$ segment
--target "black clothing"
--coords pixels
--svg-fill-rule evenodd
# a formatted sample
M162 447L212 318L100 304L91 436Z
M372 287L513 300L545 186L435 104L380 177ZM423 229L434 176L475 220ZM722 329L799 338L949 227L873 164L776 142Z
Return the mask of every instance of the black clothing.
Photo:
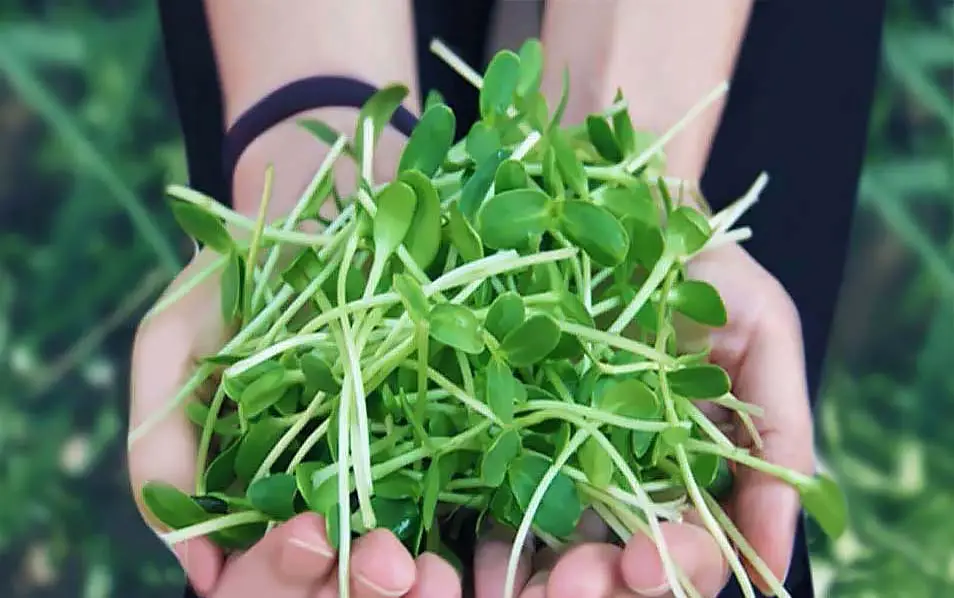
M760 201L745 218L755 236L744 244L749 252L782 282L796 303L802 318L808 380L813 404L816 397L847 250L879 54L884 0L840 2L774 0L770 2L755 2L725 110L702 184L704 193L716 211L742 194L762 170L772 177ZM222 168L222 102L202 3L167 0L159 2L174 92L185 141L191 186L225 202L232 195ZM469 64L482 68L493 2L476 0L415 0L421 90L439 89L456 113L461 134L469 128L477 112L476 95L466 82L427 51L433 37L444 39ZM800 525L794 557L786 585L794 598L814 597L803 529ZM720 595L726 598L741 596L734 582Z

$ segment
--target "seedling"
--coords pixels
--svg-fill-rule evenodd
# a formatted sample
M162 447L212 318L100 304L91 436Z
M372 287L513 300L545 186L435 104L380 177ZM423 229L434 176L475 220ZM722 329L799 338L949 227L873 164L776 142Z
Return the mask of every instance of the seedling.
M350 538L376 527L390 528L414 554L428 549L457 560L448 546L463 512L476 513L517 530L505 587L510 597L520 548L531 532L555 546L572 541L582 512L592 508L622 540L645 533L657 543L675 596L697 595L666 549L658 521L678 521L693 508L720 545L746 596L754 594L739 554L783 597L785 593L718 504L731 486L733 467L749 467L778 477L798 489L806 509L832 537L845 529L845 502L833 480L788 471L736 446L693 403L713 400L749 424L758 411L735 398L727 372L679 346L674 324L681 317L711 328L725 325L728 316L718 292L707 283L687 278L685 263L701 251L746 239L748 229L730 229L768 181L764 174L737 204L709 218L697 208L702 203L693 185L665 177L662 145L726 89L721 85L670 131L657 138L632 126L621 94L608 110L573 128L560 123L569 87L552 113L539 90L543 52L535 39L516 52L500 51L481 78L437 42L432 49L479 88L480 121L455 145L455 114L433 93L390 182L375 185L369 176L375 142L407 90L398 84L381 90L362 110L353 139L315 120L302 124L331 148L311 185L284 222L252 221L185 187L171 186L172 210L187 233L222 257L185 287L221 271L222 317L237 331L219 353L209 356L168 406L130 434L133 443L173 409L184 407L201 432L193 493L152 482L141 489L148 509L169 528L167 543L207 534L226 549L246 549L274 525L308 510L322 514L340 554L341 596L347 595ZM357 190L330 223L319 216L319 207L337 192L332 167L339 159L354 159L362 173ZM210 404L182 403L216 373L222 374ZM320 234L299 232L306 220L320 223ZM251 240L234 239L228 228L249 230ZM295 255L280 268L279 252Z

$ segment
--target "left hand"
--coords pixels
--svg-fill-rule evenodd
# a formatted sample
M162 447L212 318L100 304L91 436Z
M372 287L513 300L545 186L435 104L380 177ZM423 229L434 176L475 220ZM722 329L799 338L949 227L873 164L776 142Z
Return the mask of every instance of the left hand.
M738 245L730 245L699 255L689 267L690 277L707 281L721 293L728 312L728 325L712 332L711 360L725 369L733 380L734 392L741 400L764 408L764 416L753 420L764 443L757 456L776 464L810 476L814 469L812 424L804 368L801 328L797 310L781 284ZM656 547L650 538L637 533L622 548L605 542L609 535L599 525L583 535L593 540L573 547L557 557L533 560L527 553L518 574L518 598L655 598L672 595ZM743 467L736 467L734 492L724 507L753 548L777 578L784 581L791 557L800 505L797 492L782 481ZM691 512L686 523L660 523L668 548L677 566L682 569L702 596L715 598L728 581L729 569L716 542ZM511 545L507 537L486 537L478 547L475 568L477 598L498 598L502 592ZM755 450L746 430L739 425L732 440L738 446ZM765 592L767 584L746 564L752 581Z

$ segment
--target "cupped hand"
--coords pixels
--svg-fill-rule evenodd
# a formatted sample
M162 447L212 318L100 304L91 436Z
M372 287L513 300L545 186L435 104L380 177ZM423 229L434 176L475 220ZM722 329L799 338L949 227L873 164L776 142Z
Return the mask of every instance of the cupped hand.
M227 556L208 539L200 536L172 546L198 595L210 598L330 598L338 595L336 556L326 536L323 519L308 512L274 528L252 548L241 554ZM228 335L221 318L218 279L214 277L198 285L169 307L144 320L137 333L133 351L130 426L132 432L152 415L162 412L190 376L198 359L218 352ZM386 530L375 530L355 541L351 549L350 580L352 598L380 598L405 596L411 598L459 598L460 582L455 569L434 554L423 554L415 560L392 533ZM194 484L197 443L195 430L182 408L177 408L130 445L128 466L132 488L141 514L157 532L165 531L141 502L141 489L146 482L164 482L189 493ZM202 250L165 292L168 297L215 261L216 255Z
M733 380L733 393L743 401L763 408L764 415L753 420L763 444L755 447L751 433L722 414L708 411L709 418L729 424L733 442L767 461L810 476L814 471L813 432L804 366L800 320L796 308L784 288L742 248L734 243L696 256L689 266L689 277L707 281L721 293L728 312L728 325L711 333L711 360L725 369ZM598 525L587 525L586 543L575 545L560 556L525 554L519 569L516 597L523 598L590 598L659 597L672 595L657 548L649 537L637 533L622 548L608 543L606 529ZM784 580L791 558L800 506L798 493L783 481L744 467L736 467L734 488L724 507L748 542L778 580ZM715 597L726 586L730 571L718 545L696 514L691 512L684 523L661 523L669 554L703 597ZM497 535L486 537L478 548L475 567L477 598L502 597L511 537ZM770 589L748 562L744 564L753 582L765 593Z

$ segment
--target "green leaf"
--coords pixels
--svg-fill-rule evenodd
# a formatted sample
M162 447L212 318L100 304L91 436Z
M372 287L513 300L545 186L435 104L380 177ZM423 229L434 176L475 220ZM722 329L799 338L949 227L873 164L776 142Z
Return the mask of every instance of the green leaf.
M179 225L191 238L223 255L230 253L235 246L233 241L220 219L206 212L196 205L182 200L173 200L170 206L174 217Z
M229 256L221 278L221 288L220 292L221 312L225 322L231 323L238 317L242 303L245 264L241 256L236 252L232 252Z
M495 249L510 249L522 247L531 235L539 235L546 231L553 223L550 198L542 192L534 189L517 189L495 195L481 207L477 217L478 230L485 245Z
M424 478L424 483L421 512L425 529L429 531L434 521L439 493L441 489L441 461L438 456L432 459Z
M486 370L486 401L494 414L505 424L510 424L513 420L515 404L525 402L527 398L526 390L522 383L516 379L506 364L495 357L490 360Z
M376 516L377 528L390 530L406 546L417 538L422 523L421 518L421 513L417 506L416 502L408 500L395 500L378 497L373 497L370 502Z
M654 419L662 414L661 406L655 393L643 382L634 378L619 380L606 380L597 392L595 404L600 410L621 416L637 419Z
M308 248L303 250L296 256L282 273L282 280L299 293L303 292L312 280L320 275L324 267L323 263L314 249Z
M847 504L844 496L836 481L829 476L821 474L815 476L808 484L800 484L797 488L805 511L811 515L830 539L837 539L845 531L847 524Z
M667 374L667 379L672 392L686 398L697 399L717 398L726 395L731 389L731 381L727 373L720 366L709 364L702 364L687 367Z
M593 201L606 208L619 218L632 217L649 226L659 227L661 223L659 209L648 185L643 179L636 179L625 186L606 187L593 194Z
M514 95L520 78L520 58L511 51L505 50L497 53L491 61L486 70L479 97L479 111L482 119L489 119L497 115L506 114L507 108L512 104Z
M543 186L546 192L551 196L562 199L565 193L563 180L560 174L557 162L555 150L551 144L544 153L542 169Z
M333 374L330 366L317 351L313 351L308 353L303 354L300 359L300 365L305 378L306 385L309 391L322 392L331 395L337 394L341 388L341 384Z
M614 164L622 161L624 157L613 132L606 119L597 115L589 115L586 120L587 132L591 142L601 157Z
M373 234L375 253L375 259L383 259L392 254L402 243L410 228L418 198L410 186L401 182L393 182L384 188L377 197L377 212L374 217L373 228Z
M583 507L576 486L566 475L560 471L546 490L542 501L533 518L534 527L558 538L568 538L575 530L583 511ZM534 493L553 462L544 456L530 453L525 453L513 461L508 473L508 482L517 504L525 512Z
M548 132L557 128L561 122L568 103L569 94L570 76L568 67L564 67L562 74L562 83L560 99L548 126Z
M309 118L298 120L298 124L318 139L330 147L334 145L341 136L341 133L323 121L316 119ZM353 146L349 143L345 145L344 153L349 156L356 157Z
M498 435L483 454L480 466L480 476L482 483L491 488L496 488L503 484L510 464L519 454L521 450L521 439L519 433L511 428L507 428Z
M708 488L715 482L720 471L720 463L725 460L721 456L710 453L698 453L692 455L690 466L693 477L702 488Z
M665 242L660 227L648 225L636 217L627 216L622 219L621 223L626 231L630 244L626 259L631 264L639 264L651 271L653 267L662 255Z
M424 107L425 111L434 106L440 104L446 104L444 96L437 90L432 89L428 93L425 100Z
M456 119L451 109L445 105L436 105L424 112L414 129L403 151L399 162L398 174L413 169L419 170L424 176L432 177L443 163L445 158L454 142L454 137L456 130Z
M500 164L510 156L509 150L501 150L479 163L474 173L467 182L463 185L459 202L460 211L466 219L472 222L482 205L493 183L496 172Z
M485 319L484 328L499 340L503 339L508 333L524 322L526 313L522 297L516 293L508 291L499 295L490 306Z
M529 39L524 42L519 51L519 76L516 88L516 96L524 98L536 93L541 85L543 75L544 55L542 44L536 39Z
M727 312L721 297L716 289L706 282L699 280L687 280L676 284L669 294L668 302L675 309L686 316L704 325L715 327L725 326L727 322Z
M212 516L189 496L173 486L162 482L146 482L142 488L141 493L143 503L153 516L164 524L173 529L181 529L210 519Z
M271 419L262 419L256 422L252 422L247 433L241 440L236 454L234 466L236 475L243 481L250 481L284 432L286 428L280 423Z
M711 234L711 229L704 215L698 211L687 206L679 206L669 217L666 234L668 243L672 245L675 251L681 255L691 255L703 247Z
M295 476L283 473L264 477L252 482L247 491L247 498L252 507L274 519L282 521L290 519L295 516L294 501L298 491Z
M269 370L246 386L241 394L238 402L242 405L242 413L249 418L254 418L279 401L291 384L284 370L280 368Z
M590 483L597 488L605 488L610 485L615 471L615 467L609 453L592 437L588 437L579 450L578 456L582 470L586 475Z
M566 184L581 198L586 198L589 194L586 174L582 163L577 156L561 129L557 128L548 132L548 139L554 150L557 166Z
M464 306L448 303L441 303L432 308L429 315L430 334L436 341L470 354L479 354L485 349L479 320L471 310Z
M561 230L573 243L583 249L596 263L605 267L613 267L623 262L629 252L629 240L626 231L616 218L606 209L586 201L569 201L564 204L560 219Z
M441 210L440 197L432 182L420 172L415 170L404 171L398 179L413 189L416 197L416 206L410 228L411 234L405 237L405 245L409 253L422 270L428 268L434 260L439 252L441 241Z
M494 186L496 193L500 193L516 189L523 189L529 186L529 178L521 162L511 159L507 159L501 163L496 172L494 182Z
M427 320L430 309L429 302L417 280L407 274L399 274L394 276L392 285L395 291L401 296L403 304L407 310L411 320L417 323Z
M362 107L358 115L354 137L354 151L359 160L363 154L364 135L363 130L365 120L370 119L373 126L373 137L376 142L384 129L389 123L393 115L409 93L408 87L400 84L391 84L374 93Z
M501 143L500 134L494 129L482 121L478 121L473 126L467 136L465 142L465 147L467 152L477 164L481 163L490 158L501 149Z
M219 453L206 468L204 479L205 487L207 491L224 491L230 486L235 478L235 459L240 443L238 442L233 442L224 450Z
M383 498L396 499L403 499L408 498L416 500L420 498L422 493L421 482L402 471L398 471L379 480L375 480L373 486L374 494Z
M479 237L460 211L454 203L448 209L448 233L451 243L457 250L462 259L466 262L478 260L484 257L483 246Z
M564 289L559 291L560 297L560 301L559 305L562 312L568 319L584 326L595 327L595 323L593 318L589 313L579 296Z
M555 349L559 342L561 332L557 324L548 314L536 314L527 319L520 325L505 336L500 346L500 351L504 354L511 365L515 367L523 367L532 365L544 359Z
M330 511L337 510L338 498L338 480L336 468L320 462L302 462L295 468L295 476L296 486L298 491L311 511L324 515Z
M623 110L613 115L612 119L613 123L613 127L616 139L624 155L628 157L635 153L636 145L635 133L633 125L627 110ZM614 103L620 102L624 99L621 91L619 88L614 99Z

